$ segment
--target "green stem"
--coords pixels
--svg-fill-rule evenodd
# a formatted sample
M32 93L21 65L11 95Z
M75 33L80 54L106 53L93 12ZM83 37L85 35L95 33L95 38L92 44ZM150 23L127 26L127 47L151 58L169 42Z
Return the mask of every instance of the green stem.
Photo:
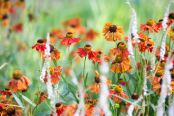
M83 75L83 79L85 79L85 67L86 59L87 55L86 54L84 62Z
M69 55L67 56L69 56L70 66L71 68L72 65L70 53L70 47L69 45L68 50Z

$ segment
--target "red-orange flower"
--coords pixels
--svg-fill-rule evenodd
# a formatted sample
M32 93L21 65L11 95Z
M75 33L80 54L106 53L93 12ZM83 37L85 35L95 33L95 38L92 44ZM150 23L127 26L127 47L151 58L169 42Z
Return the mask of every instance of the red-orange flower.
M133 93L131 97L131 99L136 100L138 100L139 96L139 94L137 93ZM127 110L131 104L132 103L130 103L126 101L126 104ZM142 108L140 107L134 106L135 111L137 108L140 109Z
M59 39L58 38L59 34L61 34L65 33L65 30L61 30L56 28L54 29L50 32L50 43L56 43Z
M19 92L23 90L27 90L27 86L31 84L30 80L26 77L27 76L22 75L21 71L17 70L13 72L12 76L13 78L4 85L10 84L8 86L8 87L11 91L15 92Z
M6 106L5 110L2 111L1 116L22 116L22 114L24 114L23 110L20 110L20 107L14 106ZM12 105L13 105L13 104L12 103ZM15 105L16 105L16 104L15 103Z
M133 33L131 33L131 42L133 47L135 47L135 39L134 41L133 36L134 38ZM128 40L128 36L126 36L125 38L124 36L124 42L125 40L127 44Z
M71 32L67 32L66 35L66 37L62 36L64 35L59 35L59 39L63 39L61 42L62 45L66 45L69 46L73 43L78 43L82 40L79 38L75 38L73 33Z
M11 29L13 30L11 31L18 32L22 32L23 28L22 26L24 25L21 23L17 23L16 25L12 25Z
M100 85L101 84L100 81L100 75L96 69L95 73L96 77L95 75L95 82L91 85L89 87L89 91L96 93L99 93L101 88ZM108 81L106 82L108 86L109 87L110 87L111 81L110 80L106 80Z
M120 73L124 72L129 71L130 67L131 68L130 64L130 60L127 58L120 56L122 55L117 55L115 60L113 61L111 66L110 69L112 72Z
M152 41L148 41L150 40L146 41L146 46L144 46L145 48L143 49L150 50L148 51L152 52L154 46L154 42Z
M94 66L96 62L100 63L101 66L101 58L103 53L100 51L98 51L96 56L93 60L93 62ZM106 61L110 61L108 57L105 55L104 56L104 60Z
M116 39L121 40L122 39L121 36L123 36L124 32L122 31L124 31L122 27L123 26L119 26L113 25L113 24L109 22L110 23L106 23L104 27L102 32L105 37L106 40L109 41L114 41L114 42L118 40Z
M39 96L38 103L36 104L41 104L44 100L45 102L48 94L43 93L45 92L39 91L40 96L39 94ZM37 99L35 99L35 104L37 101ZM37 97L38 93L35 94Z
M7 14L3 14L5 15L2 15L2 21L1 25L5 27L9 26L9 19Z
M157 22L159 23L156 23L155 27L154 25L155 30L156 30L160 31L163 27L162 24L163 19L161 19Z
M113 95L110 94L113 94L124 97L124 98L128 99L128 95L127 97L124 91L123 93L123 88L121 86L117 85L114 89L110 89L109 92L110 96L109 94L108 98L111 98ZM114 96L113 99L113 101L115 101L119 103L121 103L122 99L121 101L121 98L119 98L116 96Z
M153 33L153 29L155 33L158 33L158 31L155 27L154 25L156 22L157 21L153 20L150 19L146 21L146 24L140 24L140 31L144 31L142 32L148 31L149 33Z
M66 105L65 107L61 101L60 103L56 103L55 107L56 109L57 116L59 116L66 113L64 112L67 110L64 110L68 107ZM52 114L49 116L54 116Z
M11 93L9 88L5 88L5 91L1 91L1 94L6 95L12 96L11 95L13 94Z
M87 32L86 36L84 40L89 41L91 41L95 39L95 37L99 35L99 34L92 29L90 29L88 33Z
M50 68L50 72L51 78L50 76L52 84L56 84L60 79L59 77L61 76L61 72L59 71L61 71L61 67L59 66L55 67L57 68L51 67ZM47 77L46 79L47 75L46 73L44 80L46 83L47 81Z
M92 49L91 45L87 44L83 47L85 48L78 48L77 51L79 52L77 52L81 58L85 57L88 53L88 59L91 60L89 59L94 59L96 56L96 52L94 52L90 49Z
M118 55L122 55L122 57L128 57L129 56L129 52L128 52L126 44L124 42L120 42L116 45L118 46L112 49L110 49L110 52L115 55L115 54Z
M78 107L78 104L74 105L68 105L67 108L68 113L67 116L74 116L75 113Z
M36 42L38 43L33 46L32 45L32 49L36 48L37 52L38 51L44 52L46 48L46 46L43 39L40 39Z
M56 61L60 59L60 55L61 51L60 53L56 48L55 49L53 45L50 45L50 51L51 55L50 53L51 60L55 60ZM45 60L45 53L43 51L42 56L44 62Z

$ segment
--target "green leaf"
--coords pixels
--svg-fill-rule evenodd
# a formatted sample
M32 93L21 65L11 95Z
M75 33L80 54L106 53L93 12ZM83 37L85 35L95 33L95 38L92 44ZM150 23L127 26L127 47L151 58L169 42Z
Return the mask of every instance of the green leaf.
M56 60L53 60L54 65L57 67L57 63Z
M117 95L111 94L118 97L119 98L132 104L133 103L137 100L127 99ZM137 106L142 107L142 102L140 101L134 106Z
M29 98L25 96L20 93L21 96L29 103L35 107L36 105L36 104L32 102Z
M47 111L45 112L41 112L34 115L32 116L43 116L49 113L51 111Z
M19 106L23 107L23 104L19 98L11 91L12 94L14 98L19 105Z
M137 83L137 81L134 77L136 74L131 75L130 73L126 73L131 80L134 84L135 86Z

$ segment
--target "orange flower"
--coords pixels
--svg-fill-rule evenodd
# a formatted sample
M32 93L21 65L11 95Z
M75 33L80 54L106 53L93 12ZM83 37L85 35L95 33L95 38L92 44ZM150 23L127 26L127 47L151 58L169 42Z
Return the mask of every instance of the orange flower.
M159 23L156 23L156 26L155 24L154 28L159 31L163 28L162 23L163 19L161 19L157 22Z
M129 71L130 67L131 68L130 64L130 60L127 58L120 56L122 55L117 55L115 60L113 61L111 66L110 69L112 72L120 73L124 72Z
M89 41L91 41L95 39L95 37L99 35L99 34L92 29L90 29L88 33L87 32L86 36L84 40Z
M64 35L59 35L59 39L63 39L61 43L62 45L66 45L69 46L73 43L79 43L81 41L80 38L75 38L73 33L71 32L67 32L66 35L66 37L62 36Z
M10 84L8 86L8 87L11 91L15 92L19 92L23 90L26 90L28 85L32 84L31 83L30 81L26 76L22 75L21 71L17 70L13 72L12 76L13 78L4 85Z
M67 116L74 116L75 113L78 107L78 104L74 105L68 105L67 108L68 113Z
M100 63L101 66L101 58L103 53L100 51L98 51L96 56L93 60L93 62L94 66L96 62ZM104 56L104 60L106 61L110 61L108 57L105 55Z
M121 86L117 85L114 89L110 89L109 92L110 96L109 94L108 98L111 98L113 95L110 94L113 94L124 97L124 98L128 99L128 95L127 97L124 91L123 93L123 88ZM121 101L121 98L119 98L116 96L114 96L113 99L113 101L115 101L119 103L121 103L122 99Z
M59 39L58 40L58 35L61 34L65 33L65 30L61 30L56 28L54 29L50 32L50 43L56 43Z
M153 29L155 33L158 33L158 31L155 27L154 25L156 22L157 21L153 20L150 19L146 21L146 24L140 24L140 31L144 31L142 32L148 31L149 33L153 33Z
M100 81L100 75L96 69L95 74L96 75L94 80L96 81L91 85L89 87L89 91L90 91L94 93L99 93L101 88L100 85L101 84ZM107 80L107 84L109 88L110 87L111 81L109 80Z
M63 114L65 114L65 110L67 106L64 106L62 102L58 103L56 103L56 106L55 104L57 116L59 116ZM54 116L52 114L49 116ZM52 112L53 112L53 111L52 110Z
M117 39L121 40L122 39L121 36L123 36L124 32L122 31L124 31L122 27L123 26L119 26L113 25L113 24L109 22L110 23L106 23L104 27L102 32L105 37L106 40L109 41L115 41L113 42L117 41Z
M174 40L174 27L173 29L171 28L168 33L168 36L170 36L170 39L173 40Z
M171 77L174 82L174 66L170 71Z
M115 54L118 55L122 55L122 57L128 57L129 56L129 52L128 52L126 44L124 42L120 42L116 45L118 46L112 49L110 49L110 52L115 55Z
M160 79L163 77L163 70L157 70L154 78L154 80L152 76L147 76L147 79L152 80L152 82L151 83L152 85L155 85L160 82ZM153 80L152 79L153 79Z
M13 94L11 93L9 88L5 88L5 91L1 91L1 94L6 95L12 96L11 95Z
M12 2L11 4L10 0L3 0L0 5L0 8L8 10L10 10L12 6Z
M81 58L85 57L88 53L88 59L91 60L89 59L94 59L95 58L97 53L92 51L91 49L92 49L91 45L87 44L83 47L85 48L78 48L77 51L79 52L77 52Z
M138 100L139 96L139 94L137 93L133 93L131 97L131 99L136 100ZM126 101L126 104L127 110L131 104L132 103L130 103ZM137 108L137 106L134 106L135 111ZM138 109L141 109L141 107L138 107Z
M51 60L55 60L56 61L60 59L60 55L61 51L60 53L56 48L55 49L53 45L50 45L50 50L51 56L50 54ZM45 52L42 52L42 56L44 62L45 60Z
M45 102L48 94L43 93L45 92L39 91L40 96L39 94L38 104L37 102L38 105L42 103L44 100ZM36 104L37 100L37 99L34 100ZM39 93L34 94L37 96L38 94Z
M8 106L5 108L6 109L2 111L1 116L23 116L20 114L24 114L23 110L18 110L21 108L19 107L12 106Z
M22 26L24 25L21 23L17 23L16 25L12 25L11 29L13 30L11 31L18 32L22 32L23 28Z
M15 6L21 7L23 10L25 7L25 0L19 0L15 2Z
M138 45L139 51L141 52L145 52L146 51L145 47L146 49L146 43L144 42L140 42Z
M152 41L148 41L150 40L146 41L146 45L144 49L149 50L151 53L152 51L154 46L154 42Z
M9 21L8 16L9 15L5 14L3 15L2 16L2 21L1 25L5 27L9 26Z
M60 78L59 77L61 76L61 72L59 71L61 71L61 67L59 66L55 67L57 68L51 67L50 68L50 72L51 78L50 76L52 84L57 84L55 83L59 82ZM46 73L44 80L46 84L47 81L47 74Z
M38 43L33 46L32 45L32 49L36 48L37 52L38 51L44 52L46 48L46 46L43 39L40 39L36 42Z

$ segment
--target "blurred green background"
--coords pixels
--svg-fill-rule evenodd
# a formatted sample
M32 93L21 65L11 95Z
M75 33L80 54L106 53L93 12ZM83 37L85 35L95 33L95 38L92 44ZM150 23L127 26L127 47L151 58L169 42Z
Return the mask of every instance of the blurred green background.
M75 44L70 48L77 51L77 48L83 48L83 46L87 44L92 44L93 50L97 49L101 49L104 53L108 55L110 49L115 46L115 42L107 42L104 38L101 33L105 23L110 22L118 26L123 25L124 32L124 36L128 35L128 31L130 19L130 9L125 0L25 0L26 5L26 9L17 8L17 14L10 16L11 24L14 24L18 22L23 22L23 32L17 33L12 32L9 38L7 38L7 34L10 27L0 27L0 66L4 63L9 63L5 67L0 70L0 90L4 90L5 86L4 85L7 81L11 79L13 71L17 70L21 70L23 74L31 80L32 84L28 87L28 91L24 94L32 100L36 99L35 94L37 90L37 86L40 75L39 70L41 69L40 64L41 58L40 60L39 53L34 49L30 48L36 43L38 39L45 38L48 31L49 32L55 28L62 29L63 27L60 23L66 20L73 18L77 16L81 19L82 25L86 27L88 31L91 27L93 29L100 34L93 42L87 42L81 41L79 45ZM157 21L163 17L169 0L130 0L131 5L135 10L137 14L138 28L141 23L144 24L149 19L153 19ZM61 53L61 58L56 63L61 66L65 65L68 60L68 49L64 46L60 46L60 41L57 42L56 47ZM94 77L96 68L92 63L92 61L87 60L86 65L86 74L88 71L88 82L90 86L91 81ZM79 64L73 63L73 69L77 76L82 72L83 66L84 57ZM14 43L16 39L26 43L26 50L21 52L18 51L18 45ZM28 17L28 12L33 12L36 20L32 22L29 22ZM59 85L59 93L64 93L63 87L64 83L63 83L62 78ZM46 85L42 84L41 90L44 91L46 90ZM174 4L172 4L170 8L170 12L174 11ZM63 73L64 76L71 81L69 76L67 76ZM107 75L111 80L111 72ZM52 62L50 66L55 66ZM43 105L40 109L40 112L43 108ZM151 39L155 39L155 37ZM45 108L47 107L45 104ZM150 36L153 37L153 35Z

